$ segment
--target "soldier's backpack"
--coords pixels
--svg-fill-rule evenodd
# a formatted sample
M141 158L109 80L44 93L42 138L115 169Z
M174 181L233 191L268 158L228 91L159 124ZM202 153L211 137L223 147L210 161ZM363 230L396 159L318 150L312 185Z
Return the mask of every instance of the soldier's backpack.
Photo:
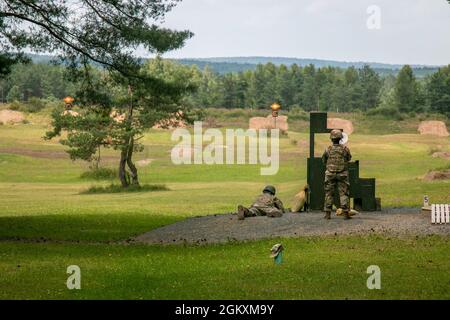
M258 196L253 205L255 207L273 207L274 205L274 196L267 193L264 193L259 196Z
M334 173L338 173L343 171L347 169L346 154L345 147L341 145L333 145L328 147L328 157L326 165L326 169L330 172Z

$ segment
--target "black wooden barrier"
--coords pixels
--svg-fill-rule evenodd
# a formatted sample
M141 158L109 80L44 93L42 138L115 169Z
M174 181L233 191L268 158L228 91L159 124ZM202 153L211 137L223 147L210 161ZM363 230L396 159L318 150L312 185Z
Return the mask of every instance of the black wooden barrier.
M310 156L307 161L307 182L309 186L309 198L308 196L309 208L312 210L323 210L325 195L324 189L325 167L322 161L321 157L315 157L314 143L315 141L315 134L322 133L330 133L332 129L327 129L327 113L321 112L310 112ZM377 211L381 210L381 200L375 196L376 192L376 182L374 178L360 178L359 173L359 161L357 160L349 163L350 197L353 198L353 209L360 211ZM337 207L339 206L339 197L336 189L334 202Z

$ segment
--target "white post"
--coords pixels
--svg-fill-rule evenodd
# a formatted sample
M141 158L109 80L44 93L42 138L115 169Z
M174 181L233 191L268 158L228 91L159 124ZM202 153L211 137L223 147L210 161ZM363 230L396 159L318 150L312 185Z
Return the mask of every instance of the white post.
M441 205L437 204L439 205L436 205L436 224L440 224L441 222Z
M441 220L442 224L445 224L446 222L446 210L447 206L448 205L444 204L442 206L442 216Z
M436 207L438 207L434 204L432 204L431 220L431 222L433 225L436 221L435 214L436 216Z

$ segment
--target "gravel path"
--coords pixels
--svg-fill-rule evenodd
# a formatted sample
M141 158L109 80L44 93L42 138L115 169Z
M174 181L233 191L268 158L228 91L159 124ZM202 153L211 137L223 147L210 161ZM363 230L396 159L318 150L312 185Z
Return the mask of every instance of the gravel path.
M419 209L401 208L397 209L386 209L381 212L372 213L361 213L350 220L346 221L341 217L332 216L332 219L328 221L323 219L323 213L319 212L305 213L288 213L279 218L258 217L248 218L240 222L235 214L227 214L213 215L191 218L150 231L131 240L132 242L152 244L178 244L182 243L197 244L222 243L230 241L240 241L261 239L277 237L292 237L326 235L341 235L377 233L394 234L428 235L433 234L450 235L450 225L431 225L430 215L421 213Z

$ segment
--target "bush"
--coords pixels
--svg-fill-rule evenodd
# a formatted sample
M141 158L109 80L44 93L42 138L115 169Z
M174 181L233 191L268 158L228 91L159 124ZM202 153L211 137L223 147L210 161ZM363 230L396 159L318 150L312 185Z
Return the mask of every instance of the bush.
M35 97L31 97L23 106L22 111L33 113L38 112L43 109L44 109L46 105L44 100Z
M397 108L393 107L379 107L372 109L368 110L366 114L369 116L379 116L384 118L397 120L399 121L404 120L404 117Z
M64 108L64 102L60 99L58 99L52 96L43 99L43 100L45 104L45 108L53 110L53 109L58 108Z
M415 118L417 115L417 113L413 111L411 111L408 113L408 117L411 118Z
M450 163L449 163L445 165L436 169L438 171L443 171L450 170Z
M221 126L218 123L216 118L212 117L207 117L203 120L203 124L205 128L217 128Z
M155 185L130 185L129 187L125 188L119 185L111 184L111 185L104 187L93 186L88 189L84 191L80 192L80 194L105 194L114 193L137 192L141 192L162 191L169 191L171 190L164 185L157 184Z
M446 116L442 114L436 113L425 112L418 115L417 116L418 120L422 121L429 120L442 120L440 121L448 122L449 120L450 119Z
M234 110L226 112L225 115L226 118L239 118L247 116L244 110L236 109L238 110Z
M289 111L288 116L290 120L298 120L309 121L309 114L300 107L298 106L292 106Z
M428 153L430 155L432 155L437 152L441 152L442 150L440 148L432 147L433 148L429 148Z
M16 100L12 102L9 105L8 109L10 110L17 111L21 111L23 108L23 104L20 102Z
M96 169L92 169L81 174L80 178L84 179L95 180L112 180L118 177L118 171L117 169L105 168L98 168Z
M45 108L45 103L43 100L33 97L26 102L20 102L16 100L10 103L9 105L9 109L15 111L34 113L39 111Z
M31 97L27 102L20 102L16 100L9 104L8 109L15 111L19 111L23 112L34 113L39 112L47 108L48 109L62 108L63 105L61 101L57 100L56 98L40 99L35 97Z

